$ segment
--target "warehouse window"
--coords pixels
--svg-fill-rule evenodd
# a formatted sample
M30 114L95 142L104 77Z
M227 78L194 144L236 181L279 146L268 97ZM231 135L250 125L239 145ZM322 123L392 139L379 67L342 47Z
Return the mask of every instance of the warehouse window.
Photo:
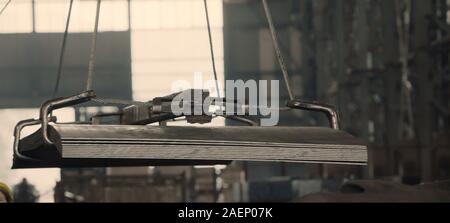
M202 0L131 0L131 36L132 58L132 77L133 99L147 101L155 97L171 94L171 84L177 80L186 80L192 83L195 72L202 72L204 81L209 80L213 77L204 5ZM224 72L223 43L223 27L222 0L208 0L208 6L214 46L216 65L219 81L223 83ZM212 125L224 125L224 119L213 119ZM185 125L185 122L170 123L170 125ZM216 95L215 91L210 95Z
M64 32L66 21L70 1L52 0L14 0L8 6L0 18L0 33L16 33L39 32ZM129 19L128 12L128 0L102 0L99 24L99 31L123 31L128 30ZM96 0L74 0L70 25L70 32L92 32L94 27L96 4ZM0 0L0 7L4 6L8 0Z
M66 20L69 6L69 1L51 0L38 0L35 5L36 15L36 32L64 32ZM101 4L99 27L99 31L123 31L128 29L128 4L126 0L103 0ZM96 0L82 1L78 0L73 3L72 13L69 32L92 32L94 27L95 14L96 10Z
M31 1L23 0L16 0L10 2L7 8L5 9L0 17L0 32L5 33L24 33L33 31L32 14L32 6ZM0 0L0 8L3 8L8 1L9 0Z
M171 83L176 80L192 80L194 72L202 72L205 80L211 79L212 75L209 47L203 0L103 0L101 9L99 25L99 31L121 31L131 29L133 95L135 100L147 100L153 97L170 93ZM39 32L63 32L69 5L69 1L52 0L14 0L7 8L0 19L0 33ZM223 29L222 0L208 0L218 74L219 78L223 83ZM92 32L94 24L96 0L75 0L74 2L70 27L70 32ZM7 0L0 0L3 6Z
M202 0L132 0L131 5L131 28L133 96L135 100L148 100L154 97L169 94L172 82L178 80L192 81L194 72L202 72L205 80L212 79L212 70L204 6ZM222 29L223 25L222 0L209 0L208 4L211 22L213 39L219 79L223 80L223 38Z

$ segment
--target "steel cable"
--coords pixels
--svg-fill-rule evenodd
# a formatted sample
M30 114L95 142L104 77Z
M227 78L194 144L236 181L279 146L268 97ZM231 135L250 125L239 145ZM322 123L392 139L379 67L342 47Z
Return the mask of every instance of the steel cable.
M278 40L275 28L272 19L271 13L266 0L262 0L262 2L265 13L269 27L273 44L277 57L280 66L283 74L283 76L289 96L290 100L294 100L294 96L292 90L290 86L289 76L287 68L282 54L278 43Z
M68 13L66 23L65 29L64 33L63 38L59 60L58 68L57 72L56 81L54 89L52 96L52 98L55 98L59 88L61 76L62 76L62 70L64 59L65 50L66 46L66 42L67 40L69 27L72 9L73 4L73 0L70 0Z
M97 0L97 5L96 10L95 21L94 30L92 38L90 53L90 58L89 62L87 78L86 83L86 90L92 90L92 80L94 69L95 63L96 49L97 39L98 29L99 19L101 4L101 0Z

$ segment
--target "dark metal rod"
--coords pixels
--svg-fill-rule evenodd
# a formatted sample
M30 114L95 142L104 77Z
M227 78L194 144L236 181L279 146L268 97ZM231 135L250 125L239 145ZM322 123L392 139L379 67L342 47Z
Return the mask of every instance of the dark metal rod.
M89 62L87 78L86 85L86 90L92 90L92 80L93 72L95 64L95 55L97 39L98 29L99 18L101 5L101 0L97 0L96 15L95 19L95 23L93 35L91 45L90 58Z
M56 81L54 89L52 96L52 98L55 98L58 91L59 86L62 73L62 69L63 65L65 51L67 38L68 34L69 27L72 9L73 4L73 0L70 0L68 13L66 23L64 35L60 53L58 68L57 73Z
M209 18L209 16L207 4L207 0L204 0L204 4L206 17L208 32L209 39L210 49L212 64L213 71L215 82L217 92L217 96L220 97L220 91L218 81L217 73L216 69L214 52L213 45L211 30Z
M277 57L280 66L282 71L284 80L289 96L290 100L294 100L294 95L291 88L290 83L289 76L285 62L278 43L278 40L275 28L270 11L269 7L266 0L262 0L262 2L266 17L268 22L273 44Z

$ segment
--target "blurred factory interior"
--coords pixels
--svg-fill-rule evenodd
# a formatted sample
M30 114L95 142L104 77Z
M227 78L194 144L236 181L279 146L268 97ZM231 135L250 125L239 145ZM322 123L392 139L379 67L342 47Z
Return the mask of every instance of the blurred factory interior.
M229 165L86 168L11 170L13 128L18 121L38 114L40 104L52 97L70 0L0 0L0 7L9 4L0 16L0 113L2 120L0 127L0 180L13 186L25 178L41 193L39 201L72 202L232 202L291 201L308 194L323 191L338 191L342 184L351 180L383 180L411 185L450 179L450 79L449 60L450 32L448 8L448 0L268 0L296 98L324 102L335 106L339 112L342 129L363 140L368 146L368 166L248 162L233 162ZM144 101L171 93L170 84L178 79L192 80L194 72L202 72L208 80L212 72L204 5L202 0L103 0L98 27L97 59L93 84L97 94L107 98ZM283 76L272 44L270 32L260 0L208 0L212 37L219 80L281 80ZM73 95L83 90L85 74L88 69L89 53L96 9L96 0L74 0L73 9L60 85L57 96ZM301 111L280 112L280 126L327 126L327 119L314 113ZM119 107L109 106L78 106L58 111L59 116L68 121L84 121L98 111L116 111ZM241 125L241 123L215 118L211 125ZM284 85L280 84L280 102L289 99ZM183 121L169 124L184 125Z

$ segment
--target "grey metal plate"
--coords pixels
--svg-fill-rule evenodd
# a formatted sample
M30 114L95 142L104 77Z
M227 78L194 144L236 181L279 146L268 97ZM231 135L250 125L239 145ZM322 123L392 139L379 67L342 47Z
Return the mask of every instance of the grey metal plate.
M61 151L63 158L81 158L141 159L197 160L229 160L262 161L304 162L323 163L335 163L364 165L367 161L367 147L352 136L342 131L319 127L185 127L167 127L112 125L76 125L56 124L51 126L57 134L53 136Z

